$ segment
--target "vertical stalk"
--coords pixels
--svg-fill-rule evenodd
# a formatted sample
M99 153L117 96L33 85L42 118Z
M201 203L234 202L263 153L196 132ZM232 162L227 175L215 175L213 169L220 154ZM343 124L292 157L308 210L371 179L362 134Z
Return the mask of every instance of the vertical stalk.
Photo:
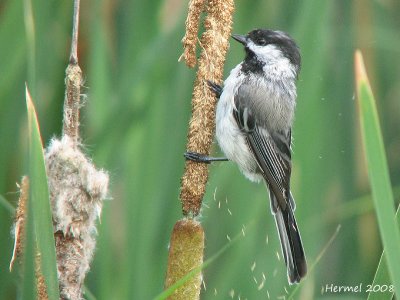
M80 0L74 0L73 26L70 57L68 66L66 70L66 78L65 82L66 86L64 105L63 131L63 135L68 135L72 140L75 145L78 143L79 137L79 117L81 104L80 103L80 90L82 82L82 73L78 63L78 57L77 53L78 41L79 19L79 10Z
M232 16L234 9L234 4L233 0L209 0L206 6L206 11L207 15L204 21L205 32L203 34L200 42L203 49L198 64L199 66L193 92L192 103L192 116L189 123L189 129L187 146L187 150L204 154L209 156L215 132L215 114L216 98L207 85L207 79L220 84L222 80L225 57L229 44L228 40L231 32ZM185 170L181 180L181 191L180 196L184 216L196 216L200 213L201 204L208 178L208 164L186 161Z
M187 150L208 155L210 154L215 128L215 115L216 97L210 90L207 83L208 80L218 83L222 82L224 60L229 44L228 40L230 36L234 6L233 0L191 0L189 4L189 10L186 22L186 33L183 39L184 51L183 57L189 67L193 67L197 61L195 57L200 15L205 7L204 32L200 41L202 50L198 64L198 69L192 97L192 115L189 126ZM180 197L184 219L177 222L174 227L171 238L165 287L171 287L191 271L203 265L204 239L204 231L200 223L192 219L199 214L208 178L208 165L191 161L186 161L185 170L181 180L181 190ZM199 299L202 279L202 274L199 272L190 277L175 290L169 299Z

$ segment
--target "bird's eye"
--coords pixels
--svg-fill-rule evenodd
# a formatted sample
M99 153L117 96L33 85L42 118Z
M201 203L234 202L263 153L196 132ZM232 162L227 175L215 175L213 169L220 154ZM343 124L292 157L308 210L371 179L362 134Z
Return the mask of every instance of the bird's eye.
M267 45L267 41L264 39L262 38L257 40L257 44L263 46Z

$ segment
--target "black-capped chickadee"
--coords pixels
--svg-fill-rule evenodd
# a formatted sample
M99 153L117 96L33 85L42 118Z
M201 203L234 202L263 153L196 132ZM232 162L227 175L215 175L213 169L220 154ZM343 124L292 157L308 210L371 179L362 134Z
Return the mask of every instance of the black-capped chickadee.
M245 35L231 35L234 39L244 45L246 54L245 59L231 71L229 77L225 80L223 88L213 83L209 83L211 87L219 97L216 114L216 137L221 148L229 160L236 162L244 175L249 179L257 182L264 180L268 185L272 212L275 217L283 254L286 264L289 283L297 283L306 275L307 269L305 256L300 235L294 214L295 203L290 190L291 160L291 130L293 122L296 103L296 81L300 70L301 60L299 49L294 41L285 32L270 30L256 29ZM187 159L206 162L215 160L195 153L185 153Z

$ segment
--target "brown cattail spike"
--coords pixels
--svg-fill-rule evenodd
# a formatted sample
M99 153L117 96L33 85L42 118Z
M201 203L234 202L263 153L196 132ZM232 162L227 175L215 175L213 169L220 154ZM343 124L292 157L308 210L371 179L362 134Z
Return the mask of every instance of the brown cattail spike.
M21 181L20 188L20 196L18 201L18 205L16 211L15 222L13 230L14 234L14 246L12 258L10 264L10 271L12 271L13 266L16 260L22 257L24 250L24 241L26 229L25 227L26 223L27 210L29 198L29 180L28 176L23 176ZM41 271L40 255L36 248L35 250L36 251L35 264L35 270L36 282L37 296L38 300L47 300L48 296L44 277Z
M197 59L196 54L196 47L198 40L198 35L200 16L204 9L206 0L190 0L188 13L186 21L186 31L185 35L182 40L184 51L181 57L183 57L187 66L193 68L196 64Z
M29 195L29 179L27 176L23 176L21 181L20 190L20 196L18 201L18 205L16 210L15 223L13 230L14 234L14 246L13 253L9 268L11 272L13 267L13 266L16 259L20 257L23 252L23 247L24 243L23 239L25 235L25 219L27 212L27 203Z
M39 252L36 253L35 262L35 272L37 288L37 299L40 300L48 300L47 288L46 286L45 279L41 270L41 257L39 253Z
M216 99L214 94L210 90L206 82L208 79L219 84L222 80L225 57L229 44L234 6L233 0L210 0L207 5L206 9L207 15L204 22L205 31L202 36L201 43L203 49L199 61L199 67L195 83L192 100L192 117L190 121L189 128L187 150L207 155L209 156L213 140L215 128L215 111ZM206 164L187 161L185 167L185 171L181 181L181 192L180 197L182 204L183 214L186 216L195 216L199 214L201 206L201 202L205 192L205 188L208 177L208 167Z
M196 268L201 266L203 262L204 240L204 232L200 223L190 219L178 221L175 225L172 233L169 252L168 265L165 287L168 288L183 277L189 272ZM199 298L201 287L202 277L201 272L198 272L172 294L168 299L181 300L192 299L194 300Z

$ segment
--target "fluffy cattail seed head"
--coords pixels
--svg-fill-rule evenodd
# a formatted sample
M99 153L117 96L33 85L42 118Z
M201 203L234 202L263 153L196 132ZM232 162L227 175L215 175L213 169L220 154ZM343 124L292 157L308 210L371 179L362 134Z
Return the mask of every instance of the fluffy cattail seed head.
M108 174L102 170L97 170L76 145L74 140L65 134L61 140L53 139L45 154L46 165L48 177L49 189L53 215L53 221L55 236L57 260L61 297L67 299L81 299L83 281L89 269L89 265L92 259L95 246L96 220L100 215L103 201L107 196L108 190Z

